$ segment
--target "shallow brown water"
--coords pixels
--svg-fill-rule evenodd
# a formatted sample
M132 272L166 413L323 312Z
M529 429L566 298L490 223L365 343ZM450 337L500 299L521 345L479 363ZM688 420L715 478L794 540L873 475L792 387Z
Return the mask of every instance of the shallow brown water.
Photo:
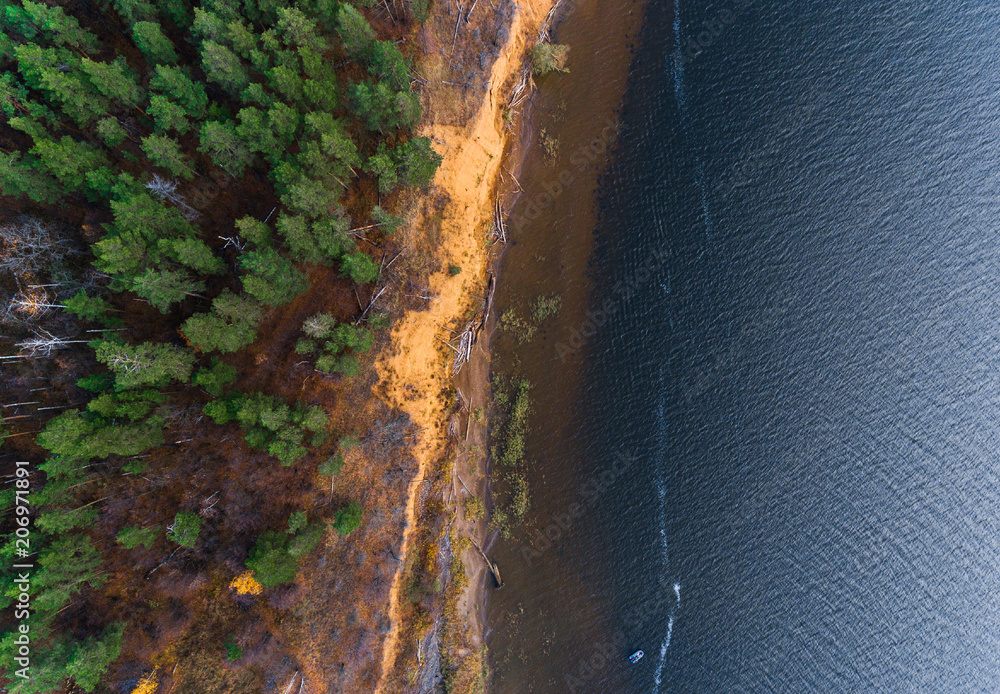
M577 0L554 29L552 41L570 45L569 73L541 77L530 111L532 147L518 179L523 190L510 210L508 225L511 244L504 255L496 300L497 315L513 310L523 322L538 325L533 338L522 342L516 331L497 329L492 340L494 371L531 381L532 416L524 469L530 485L531 507L524 521L515 525L511 538L496 540L493 551L503 571L506 587L488 594L489 645L492 675L491 691L499 693L562 690L565 673L574 668L573 658L612 630L606 620L606 597L587 579L603 570L573 538L574 505L599 502L597 487L574 477L577 445L567 424L572 419L581 357L573 351L575 333L586 330L590 285L587 274L596 222L596 188L614 145L618 110L625 89L634 39L641 25L644 3L639 0ZM560 296L559 313L538 323L532 316L532 305L540 296ZM552 153L546 151L543 134L559 142Z

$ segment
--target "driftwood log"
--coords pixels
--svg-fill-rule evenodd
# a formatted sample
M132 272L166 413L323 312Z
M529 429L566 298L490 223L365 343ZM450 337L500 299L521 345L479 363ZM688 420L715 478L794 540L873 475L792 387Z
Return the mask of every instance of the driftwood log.
M481 332L485 327L492 311L493 300L496 286L495 276L491 273L489 279L480 317L478 321L469 322L456 338L449 342L439 337L438 339L455 352L452 372L456 375L471 357L472 349L477 343Z
M507 243L507 237L502 208L498 197L495 203L493 227L493 232L497 239L501 243Z
M503 582L497 565L489 559L478 543L473 540L472 542L482 557L484 561L490 570L496 583L496 587L499 588L503 587Z

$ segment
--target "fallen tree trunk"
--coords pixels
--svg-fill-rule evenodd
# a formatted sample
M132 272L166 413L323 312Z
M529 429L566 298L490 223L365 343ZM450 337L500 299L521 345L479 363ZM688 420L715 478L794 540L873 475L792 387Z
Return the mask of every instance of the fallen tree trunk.
M498 566L494 562L489 559L478 543L473 540L472 542L482 557L484 561L490 570L496 583L497 588L503 588L503 583Z

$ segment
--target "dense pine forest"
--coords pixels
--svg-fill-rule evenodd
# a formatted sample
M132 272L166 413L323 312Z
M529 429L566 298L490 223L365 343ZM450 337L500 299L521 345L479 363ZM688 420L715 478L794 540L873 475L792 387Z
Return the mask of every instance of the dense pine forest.
M0 153L0 288L3 292L0 376L4 390L3 523L0 672L10 692L156 691L157 673L196 657L206 680L174 691L237 691L241 675L212 675L254 663L247 644L263 642L232 625L279 622L301 562L328 536L346 535L365 523L369 511L357 499L326 493L362 432L330 419L329 409L310 394L366 378L365 355L389 321L374 300L378 281L390 260L382 249L403 222L399 200L405 189L426 187L441 160L427 138L410 136L422 113L411 64L398 41L426 16L426 6L326 0L77 0L42 2L3 2ZM30 680L8 668L19 652L17 562L30 563ZM275 309L292 306L301 317L296 335L273 334ZM334 309L302 305L302 295L323 296L328 287ZM23 523L18 489L30 489Z

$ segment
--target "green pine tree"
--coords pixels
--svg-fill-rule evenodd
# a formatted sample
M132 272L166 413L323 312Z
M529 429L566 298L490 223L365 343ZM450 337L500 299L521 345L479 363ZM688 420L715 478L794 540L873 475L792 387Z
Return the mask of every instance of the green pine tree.
M190 548L195 546L204 520L194 513L186 511L178 511L173 522L167 530L167 537L181 546Z
M200 313L190 317L181 327L181 331L196 348L207 351L216 350L225 353L234 352L252 343L256 336L257 327L263 317L263 310L257 300L248 296L238 296L226 289L213 301L212 310L207 313Z
M120 529L116 537L117 542L127 549L133 549L141 545L147 549L151 547L163 531L160 526L153 526L141 529L131 526Z
M341 509L336 513L334 525L338 533L342 535L346 535L352 532L360 526L363 514L363 509L357 501L353 501L345 507Z
M107 145L114 148L118 147L127 139L127 134L125 130L116 118L112 117L107 117L100 120L96 127L98 134Z
M84 290L81 290L72 297L65 301L65 308L67 312L83 320L94 321L99 319L111 310L111 305L105 300L99 297L89 297Z
M278 585L294 581L298 568L298 560L287 552L289 541L288 534L277 532L266 532L259 537L250 552L246 566L254 572L254 576L259 583L266 588L272 588Z
M137 108L144 97L144 93L122 57L120 57L111 62L96 62L86 58L81 59L81 68L100 93L111 99Z
M272 234L270 227L264 223L250 216L246 216L236 221L235 225L239 235L251 243L258 247L265 247L270 245Z
M147 190L140 189L121 196L111 204L115 222L114 227L116 233L132 233L150 241L155 241L160 239L195 236L197 229L183 217L177 209L151 196Z
M376 40L375 34L365 17L354 7L346 3L341 3L337 16L338 30L348 55L356 60L365 58L370 47Z
M222 361L217 357L212 357L209 367L203 367L196 372L193 379L193 383L203 388L211 394L217 397L222 395L226 387L236 379L237 375L236 368Z
M209 155L213 162L234 176L240 176L253 161L253 156L237 133L236 129L231 122L208 121L201 127L199 151Z
M167 255L183 265L199 273L206 274L223 274L227 269L224 261L213 253L211 249L200 239L192 238L185 238L181 239L172 239L161 241L159 246Z
M360 251L356 250L343 256L341 260L341 274L348 276L355 282L359 284L367 284L373 282L378 278L380 270L378 265L369 257Z
M169 171L174 175L189 179L194 177L195 173L191 162L181 151L179 143L169 135L150 135L142 139L142 148L153 164Z
M156 133L162 133L171 129L181 134L186 133L191 127L184 109L171 101L169 97L162 95L153 95L150 99L148 114L154 118Z
M241 256L240 265L248 273L242 277L245 291L259 300L262 304L274 306L285 304L304 292L308 286L305 275L294 267L291 261L281 256L272 247L245 253Z
M136 44L145 55L151 65L157 65L161 64L172 65L177 63L179 58L172 42L162 31L158 23L146 21L139 21L132 26L132 33Z
M208 104L208 100L204 85L192 79L187 71L181 68L158 65L150 80L150 89L170 97L173 102L182 106L189 117L198 120L204 117Z
M400 177L408 186L424 187L430 184L442 160L441 155L434 151L429 137L418 137L410 140L396 147L392 152L393 158L397 165Z
M15 4L5 8L6 20L22 35L30 39L34 29L43 32L55 45L74 47L90 54L100 49L98 38L88 30L81 28L76 18L66 14L61 6L51 7L42 3L35 3L28 0L23 0L19 9Z
M194 354L188 350L164 343L144 342L134 346L127 343L101 340L96 343L95 352L96 359L105 364L116 377L116 388L120 390L145 386L163 387L172 380L184 383L189 381L195 358Z
M49 205L59 200L62 196L64 188L56 178L46 172L45 168L34 164L33 158L22 159L21 153L16 151L9 153L0 153L0 190L5 195L15 198L27 197L39 204Z
M238 95L249 83L249 77L239 57L228 48L212 40L206 40L202 45L202 65L209 80L216 82L233 95Z
M185 300L189 296L197 296L199 292L205 291L205 284L193 278L186 272L182 270L156 269L152 268L132 279L131 290L164 313L168 311L170 306Z
M378 183L378 188L381 193L386 194L395 189L399 183L396 163L386 148L385 144L381 143L376 153L370 156L364 164L364 169L375 177Z
M238 20L232 20L226 25L225 34L227 40L237 54L246 59L249 59L251 54L258 46L258 40L256 34L242 22Z
M87 182L87 173L104 166L109 162L101 150L87 142L79 142L68 136L64 136L57 140L45 140L36 142L31 151L48 171L67 187L74 190L84 187Z

